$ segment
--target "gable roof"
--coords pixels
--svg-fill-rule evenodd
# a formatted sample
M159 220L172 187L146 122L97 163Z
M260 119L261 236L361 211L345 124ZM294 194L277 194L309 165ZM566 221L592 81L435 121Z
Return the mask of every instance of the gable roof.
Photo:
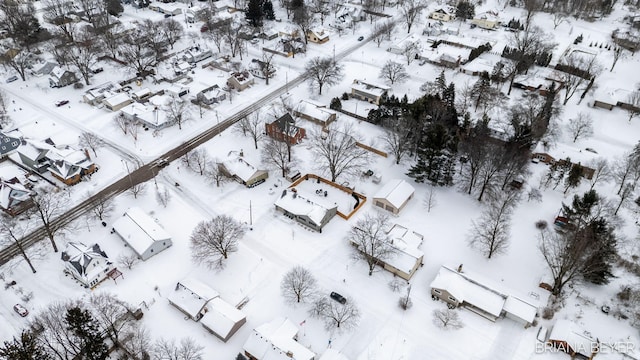
M386 183L376 194L373 198L380 198L385 199L394 206L398 208L413 194L415 190L410 184L405 181L401 179L393 179Z
M281 133L285 133L288 129L288 136L294 136L300 131L299 127L295 125L295 121L289 113L285 113L284 115L277 119L270 124L275 124L278 129Z
M231 175L236 176L242 180L242 181L247 182L253 178L259 173L263 173L263 170L259 170L255 167L247 162L242 156L234 156L230 154L230 158L222 162L222 164L224 167Z
M143 254L148 248L152 246L154 242L161 241L170 240L170 235L158 224L138 207L131 207L117 220L113 224L113 228L129 245L138 255Z
M287 318L279 317L254 329L252 333L243 346L246 351L256 356L261 356L261 359L278 360L313 360L316 354L294 339L298 332L297 326Z
M196 318L200 312L209 301L219 296L218 292L195 278L186 278L177 283L174 291L170 293L167 297L169 301L193 318Z
M70 242L65 250L61 255L61 258L69 264L75 271L77 275L83 278L91 278L92 272L104 270L102 268L90 267L90 265L96 261L104 260L106 262L108 259L106 254L101 250L99 245L95 244L88 246L80 242Z
M0 208L6 209L10 209L16 205L22 202L28 201L30 199L32 192L16 181L17 182L12 182L4 180L0 180Z
M275 205L283 209L292 214L299 216L306 216L318 226L322 226L322 221L330 210L337 208L337 205L331 206L323 202L320 197L317 196L313 197L309 194L296 188L292 188L283 190L282 195L276 200Z
M209 301L207 305L207 311L200 321L202 325L212 331L219 336L223 338L227 338L235 325L239 322L246 318L246 315L236 308L219 297L216 297Z
M564 341L574 351L581 354L589 356L591 355L598 341L588 332L581 328L574 322L564 319L559 319L554 325L549 336L549 341Z

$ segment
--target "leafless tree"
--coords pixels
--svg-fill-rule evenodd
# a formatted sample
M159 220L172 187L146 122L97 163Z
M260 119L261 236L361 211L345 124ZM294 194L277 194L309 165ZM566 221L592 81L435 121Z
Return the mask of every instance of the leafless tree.
M71 65L80 73L84 80L86 85L90 85L90 78L92 74L92 68L97 63L99 54L101 50L101 44L99 44L95 35L86 27L77 32L75 42L67 46L63 46L64 56L68 63Z
M329 2L324 0L311 0L308 7L309 11L316 15L320 18L321 25L324 26L324 23L325 19L329 14Z
M431 185L427 188L427 192L423 201L423 204L429 213L437 204L437 200L435 186Z
M100 221L104 221L115 209L115 205L113 199L105 196L96 196L89 192L85 195L87 199L91 199L91 208L90 216Z
M299 303L303 303L313 299L317 291L317 282L315 278L308 269L301 266L295 266L285 274L280 284L281 292L286 302L294 304Z
M20 49L16 43L14 46L10 46L10 50L4 51L4 53L0 55L0 62L7 67L9 67L16 71L23 81L26 81L26 76L27 70L31 68L36 62L38 58L36 54L25 49Z
M179 131L182 129L182 125L188 121L192 120L191 113L189 107L189 102L181 99L178 97L173 97L168 100L163 108L166 114L168 121L174 123L178 124Z
M63 36L67 42L73 42L75 37L76 28L77 24L68 15L74 13L73 3L65 0L42 0L43 17L46 21L55 25L58 34Z
M79 145L85 148L90 148L97 158L97 149L101 148L105 144L103 140L99 137L93 133L87 132L83 132L79 137Z
M145 183L139 183L135 184L132 184L130 188L128 190L129 194L130 194L136 199L140 196L141 196L146 193L147 188Z
M410 33L413 25L416 20L419 16L421 12L425 9L426 5L422 0L407 0L403 1L400 9L400 13L403 19L407 25L407 33Z
M356 138L357 134L352 125L346 124L338 128L329 130L328 135L319 130L313 131L308 141L308 148L311 152L318 166L326 172L330 174L331 181L335 182L337 178L343 175L353 175L361 173L363 168L369 164L369 153L364 149L358 146Z
M640 115L640 91L637 90L628 95L627 103L630 105L624 108L629 112L629 122L635 117L636 117Z
M348 241L355 247L354 257L359 260L363 260L367 263L369 276L371 276L377 264L390 258L394 255L394 250L388 232L390 228L389 217L385 214L377 213L374 215L366 214L364 217L357 221L355 225L351 228L347 236Z
M282 176L285 177L287 170L291 168L297 161L294 155L289 162L289 146L284 142L276 140L268 136L263 144L261 155L263 163L271 165L282 171Z
M386 129L384 135L380 136L380 138L384 145L386 150L394 156L396 164L400 164L400 162L410 151L411 145L408 140L412 130L406 125L402 119L398 119L391 127L390 129Z
M325 85L330 86L338 84L343 79L343 66L337 63L330 57L323 58L317 57L309 61L305 66L305 70L309 76L310 86L319 90L318 91L319 95L322 95L322 90Z
M579 112L574 118L570 119L567 127L573 139L574 144L578 139L587 138L593 135L593 120L590 114L583 112Z
M262 56L262 61L265 71L264 69L266 85L269 85L269 79L274 76L275 76L275 74L271 74L274 72L273 59L275 55L274 53L266 52L268 51L263 51Z
M189 158L186 162L188 168L195 172L199 173L202 176L204 176L207 170L207 166L210 165L210 161L209 154L203 147L199 147L185 154L185 158Z
M327 330L342 331L347 331L354 328L358 325L360 318L360 311L351 298L347 298L346 304L342 304L332 300L331 300L325 296L316 300L309 311L310 315L323 320Z
M411 289L411 285L409 285L407 289L407 293L399 299L399 305L403 310L407 310L411 308L413 305L413 303L410 296Z
M160 30L164 38L169 45L173 49L174 44L182 37L184 33L184 29L181 23L172 18L166 18L161 21L159 25Z
M219 215L208 221L203 221L198 224L193 231L190 238L192 254L192 259L198 263L203 263L210 268L221 268L230 254L238 250L238 242L244 235L245 231L242 225L238 221L227 215Z
M124 62L125 66L132 70L140 76L144 78L148 75L156 64L158 55L157 50L152 47L152 43L147 40L139 25L137 28L126 33L122 38L122 43L119 47L119 53L121 58Z
M538 26L533 25L527 27L522 31L512 32L508 40L508 44L510 48L514 49L514 55L512 61L515 63L510 67L512 71L508 74L509 82L509 89L507 95L510 95L515 77L518 73L528 70L534 63L534 59L539 55L546 53L550 53L554 49L556 45L553 41L553 37Z
M12 243L16 245L22 257L28 265L33 273L37 272L27 252L22 240L27 233L33 229L33 223L27 218L22 219L17 217L12 217L4 213L0 213L0 237L5 241L0 241L0 246L4 247L8 246Z
M566 13L557 11L558 12L553 12L552 18L553 20L554 30L556 30L558 26L564 22L565 22L569 21L567 19L568 17Z
M243 25L241 23L233 21L229 23L229 25L222 28L225 31L223 37L230 51L232 58L239 54L242 61L242 51L241 51L245 41L240 37L237 36L238 32L239 32Z
M158 339L153 346L153 360L203 360L203 347L195 342L192 338L182 338L179 344L176 343L175 339L168 340L163 338Z
M58 252L55 236L64 231L67 225L58 218L69 208L69 198L67 195L53 187L43 187L45 188L40 188L36 195L32 197L36 210L36 214L41 221L45 231L52 245L54 252Z
M488 204L478 220L472 221L472 226L469 238L469 242L471 246L476 248L486 256L489 260L495 255L501 254L505 252L509 245L511 221L511 217L519 199L518 191L512 190L496 194Z
M600 67L596 60L596 56L588 58L579 54L573 52L561 60L561 64L566 67L569 71L576 72L569 69L575 69L579 72L581 76L575 75L568 72L560 71L555 72L557 78L563 83L563 87L565 91L565 95L563 101L563 105L566 105L570 98L575 94L578 89L582 89L586 87L589 81L601 71Z
M230 27L230 21L225 20L214 22L215 17L212 17L207 23L208 30L204 33L204 37L209 40L213 42L216 46L219 53L223 52L222 51L222 46L225 41L225 35L227 32L226 28Z
M220 185L228 179L224 172L220 170L220 169L215 161L211 161L207 164L205 172L205 176L207 179L209 181L216 184L216 187L220 187Z
M0 129L7 127L11 124L11 119L9 115L8 114L8 108L9 98L7 94L4 90L0 89Z
M612 172L613 179L618 187L617 195L619 195L627 184L631 184L634 190L640 178L640 153L633 151L618 159L614 164ZM636 145L636 149L640 150L638 148L640 145Z
M120 23L114 23L100 32L99 36L103 45L105 49L105 53L108 53L114 59L118 57L119 48L122 42L122 38L121 35L124 31L124 26Z
M169 190L165 187L161 186L156 188L156 198L157 202L165 208L167 207L169 202L171 198L171 194Z
M131 331L136 326L135 321L131 313L132 306L119 298L115 295L107 292L92 293L89 299L90 308L101 328L109 339L115 344L120 346L124 334Z
M129 270L131 270L134 266L140 262L140 261L139 257L135 254L122 254L118 256L117 261L118 265Z
M590 190L593 190L596 184L600 182L606 182L612 179L612 170L609 161L605 158L599 158L587 164L589 167L595 170L595 173L589 181L591 185L590 186Z
M314 22L314 17L310 10L308 6L303 3L301 5L294 9L293 12L292 22L298 26L306 44L308 44L308 39L307 35L313 26Z
M417 54L419 54L422 50L420 45L418 42L410 41L406 41L403 45L402 50L401 48L401 53L404 57L407 62L407 66L409 66L413 60L415 60Z
M81 353L80 342L67 327L65 316L68 310L74 307L82 307L82 304L77 300L69 300L67 301L61 301L50 303L42 310L31 319L31 325L42 330L37 336L37 340L40 346L44 348L47 353L54 358L58 360L63 360L72 359Z
M127 334L127 335L121 342L121 347L125 350L127 354L131 356L132 360L148 360L151 358L150 355L152 349L152 345L150 337L148 330L143 327L137 327Z
M252 139L254 143L255 149L258 149L258 145L260 141L264 138L265 134L264 127L264 122L262 118L262 114L260 110L256 110L256 111L249 115L242 118L237 124L235 128L236 132L243 134L244 136L248 136Z
M406 71L405 66L399 63L397 63L391 60L388 60L381 69L378 77L388 82L392 85L395 83L401 83L409 79L409 75Z
M7 37L13 39L28 50L31 50L31 46L39 41L43 31L36 17L36 9L32 2L21 0L8 0L0 2L0 23L7 32Z
M129 134L132 138L134 142L134 145L137 141L140 128L139 123L129 122L127 126L128 126L128 132Z
M446 330L451 329L456 330L465 326L461 320L457 311L450 309L437 309L433 311L433 323L438 327Z
M613 51L613 60L612 65L610 69L610 72L612 72L614 68L617 63L621 58L625 58L627 57L627 53L625 49L624 48L616 47Z
M116 115L115 115L113 119L114 125L123 132L124 135L127 135L128 132L130 127L131 122L121 113L120 113Z

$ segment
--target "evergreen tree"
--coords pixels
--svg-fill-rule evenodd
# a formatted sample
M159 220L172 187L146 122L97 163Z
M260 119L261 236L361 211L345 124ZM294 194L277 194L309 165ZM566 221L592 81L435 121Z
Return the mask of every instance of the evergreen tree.
M583 275L585 280L594 284L599 285L607 284L614 276L612 272L612 265L616 259L616 239L613 230L604 218L598 218L590 223L585 231L587 236L592 236L594 241L600 244L598 251L594 251L585 261L585 266L586 270Z
M67 325L67 329L71 331L78 339L80 343L79 346L83 355L85 360L105 360L108 356L108 349L100 332L96 321L88 310L80 308L76 306L67 310L65 317Z
M262 26L262 21L264 17L264 12L263 7L262 0L249 0L245 14L246 18L253 27L257 27Z
M51 358L39 345L34 334L28 330L23 330L19 338L14 337L12 341L5 341L3 346L0 349L0 358L8 360L47 360Z
M466 0L459 1L456 10L456 17L460 19L472 19L475 15L475 9L474 5L470 2Z
M438 95L440 95L440 97L444 97L444 93L447 88L447 85L444 71L443 69L436 79L435 83L438 90Z
M117 16L123 13L124 9L120 0L105 0L105 6L107 11L109 15Z
M448 133L446 128L441 124L431 124L426 128L417 150L418 159L415 165L411 167L407 175L415 179L416 182L423 182L428 181L435 185L451 185L453 181L456 149L455 139Z
M273 4L270 0L266 0L265 2L264 0L262 7L263 7L263 11L264 17L268 20L275 20L275 15L274 11Z
M453 82L451 82L444 91L443 93L442 100L446 105L449 109L455 109L455 86Z
M472 91L473 91L472 95L475 102L475 109L477 110L479 106L483 104L488 100L490 84L489 75L487 72L482 72L479 79L474 85Z
M337 97L335 97L331 100L330 105L330 109L337 110L341 110L342 108L341 100Z
M565 180L565 188L564 193L566 194L567 193L569 189L574 188L578 186L580 182L582 177L583 167L579 164L573 164L570 170L568 175Z

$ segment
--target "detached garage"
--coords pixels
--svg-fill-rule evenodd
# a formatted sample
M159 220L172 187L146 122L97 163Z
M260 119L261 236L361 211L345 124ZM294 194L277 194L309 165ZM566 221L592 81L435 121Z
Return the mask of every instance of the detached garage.
M113 229L127 244L138 256L143 261L161 252L172 245L172 241L170 235L153 219L137 207L132 207L126 211L124 215L113 224Z
M394 179L385 184L376 194L373 198L373 202L376 206L391 212L397 215L402 210L409 200L413 197L415 190L410 184L403 180L399 179Z

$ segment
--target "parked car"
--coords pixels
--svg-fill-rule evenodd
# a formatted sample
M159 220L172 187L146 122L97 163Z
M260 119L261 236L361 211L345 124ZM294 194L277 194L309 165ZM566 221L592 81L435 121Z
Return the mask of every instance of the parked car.
M60 100L55 103L56 106L59 107L63 106L69 103L69 101L67 100Z
M360 41L364 40L364 36L360 36L359 38L358 36L358 41Z
M101 67L97 68L95 68L90 71L94 74L97 74L103 72L103 68Z
M15 312L19 314L22 317L26 317L29 313L27 309L23 306L20 304L15 304L13 308Z
M10 83L18 80L18 77L15 75L12 76L6 79L6 83Z
M347 300L345 297L340 294L335 292L331 292L330 297L334 300L342 304L346 304Z
M209 29L208 25L206 24L205 24L201 26L200 31L201 32L203 33L208 31Z
M598 154L598 153L595 149L591 148L587 147L589 148L585 148L585 150L593 153Z

